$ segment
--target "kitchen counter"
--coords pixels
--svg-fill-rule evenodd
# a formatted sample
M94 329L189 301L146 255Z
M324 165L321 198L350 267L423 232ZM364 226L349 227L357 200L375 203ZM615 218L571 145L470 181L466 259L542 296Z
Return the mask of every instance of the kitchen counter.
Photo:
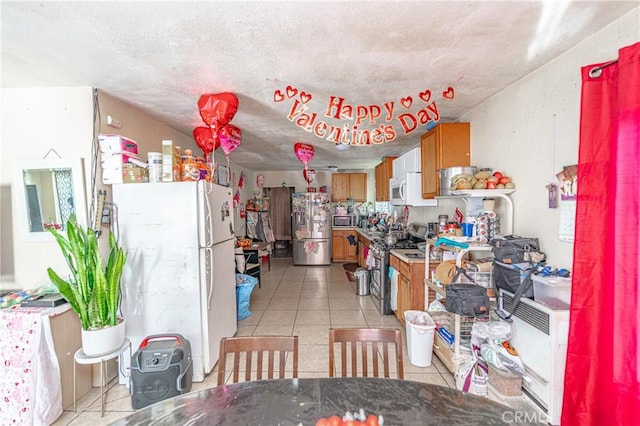
M354 229L360 234L364 237L371 241L378 238L384 238L385 233L378 231L369 231L365 229L361 228L352 228Z
M425 263L425 252L421 251L417 249L391 249L390 254L395 256L399 259L407 263Z

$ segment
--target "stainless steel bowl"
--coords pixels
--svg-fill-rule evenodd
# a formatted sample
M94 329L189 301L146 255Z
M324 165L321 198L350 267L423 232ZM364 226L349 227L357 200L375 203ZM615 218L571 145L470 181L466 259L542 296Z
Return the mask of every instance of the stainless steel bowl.
M477 167L473 166L457 166L438 170L440 182L440 195L450 195L450 183L452 177L458 174L466 174L473 175L477 172Z

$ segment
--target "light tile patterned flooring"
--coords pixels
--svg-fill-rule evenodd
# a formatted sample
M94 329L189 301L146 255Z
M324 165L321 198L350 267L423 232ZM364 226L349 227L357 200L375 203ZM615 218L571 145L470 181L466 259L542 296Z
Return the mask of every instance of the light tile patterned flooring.
M250 306L251 316L239 322L237 336L262 335L299 335L299 377L328 377L328 327L346 327L397 328L402 330L405 379L455 388L455 382L452 375L434 354L431 366L425 368L413 366L408 359L405 328L394 316L381 316L369 296L355 296L355 284L347 280L342 264L333 264L329 266L293 266L291 259L271 259L271 271L263 264L261 288L255 287L252 293ZM105 415L101 418L99 388L94 388L77 402L78 412L65 411L54 425L106 425L133 412L129 390L123 385L117 385L108 392ZM193 384L192 391L216 385L217 368L201 382ZM523 404L520 398L514 401L494 398L496 401L513 405Z

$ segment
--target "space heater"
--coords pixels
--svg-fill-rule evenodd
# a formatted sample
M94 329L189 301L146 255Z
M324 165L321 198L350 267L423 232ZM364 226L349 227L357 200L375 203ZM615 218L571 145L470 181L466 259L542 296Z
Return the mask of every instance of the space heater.
M168 398L189 392L192 385L193 368L190 342L179 334L166 334L162 335L152 335L144 338L131 360L131 389L132 405L134 409L139 409Z
M514 294L500 290L500 308L512 314L512 337L509 341L518 352L527 372L530 381L523 381L523 392L546 413L548 417L547 421L552 425L559 425L561 416L564 384L564 373L568 343L569 315L569 309L554 309L530 299L522 298L514 311Z

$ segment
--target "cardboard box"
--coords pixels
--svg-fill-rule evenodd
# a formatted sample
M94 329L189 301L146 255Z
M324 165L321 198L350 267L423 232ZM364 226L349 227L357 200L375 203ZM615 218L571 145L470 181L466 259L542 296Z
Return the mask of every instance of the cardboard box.
M142 167L146 166L146 163L139 159L136 155L128 153L101 153L101 159L100 164L103 169L108 168L114 168L120 166L124 164L132 163L138 166Z
M101 134L98 138L100 150L102 153L113 154L121 154L125 153L132 154L138 154L138 146L137 142L117 134Z
M131 164L124 164L122 171L122 179L123 183L140 183L149 181L148 173L148 169L144 168Z
M148 170L145 163L141 161L136 157L123 154L102 154L101 162L102 172L102 184L115 184L129 182L143 182L148 181ZM128 175L128 180L123 178Z

